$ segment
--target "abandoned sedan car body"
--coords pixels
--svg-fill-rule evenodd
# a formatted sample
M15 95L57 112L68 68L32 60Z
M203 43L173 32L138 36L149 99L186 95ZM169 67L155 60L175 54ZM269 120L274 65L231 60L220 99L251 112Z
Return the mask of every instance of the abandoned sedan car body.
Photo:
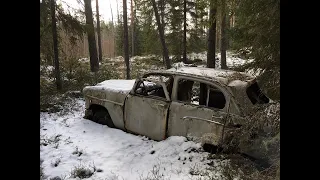
M220 70L196 67L182 67L166 70L149 72L136 80L108 80L94 86L86 86L83 91L86 102L86 113L85 117L99 123L124 130L136 134L143 135L155 140L162 140L169 136L184 136L200 142L215 145L219 145L224 139L224 133L240 126L243 118L243 111L248 107L252 106L257 103L268 103L269 99L262 94L254 77L247 74L228 70Z

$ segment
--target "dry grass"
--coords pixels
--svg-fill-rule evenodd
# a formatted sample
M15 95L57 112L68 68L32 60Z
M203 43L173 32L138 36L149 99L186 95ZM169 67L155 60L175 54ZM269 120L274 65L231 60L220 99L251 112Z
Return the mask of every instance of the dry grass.
M80 164L80 165L74 167L74 169L72 169L71 173L71 177L74 178L78 178L82 179L91 177L94 173L95 172L95 168L87 167L83 165Z
M280 178L280 103L273 103L265 105L260 105L252 109L246 114L245 123L236 131L230 136L226 144L224 144L224 152L233 153L238 150L245 152L249 150L255 153L256 158L253 161L239 155L229 156L230 163L223 168L223 175L228 179L232 179L238 177L245 180L264 179L268 180Z

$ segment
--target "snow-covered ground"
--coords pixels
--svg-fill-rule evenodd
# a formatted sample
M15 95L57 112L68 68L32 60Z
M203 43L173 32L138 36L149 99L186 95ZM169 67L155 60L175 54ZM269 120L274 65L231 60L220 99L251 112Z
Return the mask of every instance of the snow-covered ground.
M237 57L237 54L233 53L234 52L227 51L226 56L227 65L229 68L245 64L246 62L250 62L253 60L251 59L247 60ZM199 59L204 62L208 61L207 60L207 52L205 51L206 52L196 53L191 53L187 55L188 59L192 60ZM219 59L216 59L216 68L219 69L221 68L221 53L217 53L215 57Z
M161 56L151 55L145 55L143 56L135 56L130 58L130 67L132 72L137 70L141 75L146 71L150 70L154 70L165 69ZM190 64L185 64L182 62L173 63L172 66L173 67L191 66L206 67L207 55L207 51L197 53L191 53L187 54L187 58L192 61L198 60L194 62L198 65ZM103 62L98 64L102 65L106 65L111 66L116 71L120 72L120 78L125 78L125 74L126 67L124 62L124 58L121 56L110 58L106 58ZM231 68L253 61L253 59L246 60L238 57L238 54L230 51L228 51L226 55L226 59L228 68ZM41 77L49 81L53 81L53 78L48 79L49 74L53 75L53 70L54 70L53 66L46 66L42 65L44 66L40 66L40 71L42 72ZM221 54L217 52L216 57L216 69L221 69L221 64L220 60L221 58ZM89 58L80 58L77 62L86 63L89 67ZM245 71L253 76L257 76L260 72L255 72L251 70ZM171 55L170 58L174 58ZM65 80L69 80L66 77Z
M112 180L123 179L128 180L145 179L208 179L212 177L220 179L219 165L221 162L206 159L209 155L201 149L200 145L190 141L183 137L171 137L163 141L157 142L141 136L132 135L121 130L111 128L83 119L84 111L84 100L80 99L73 99L64 108L63 112L51 113L44 112L40 113L40 157L42 162L43 172L49 179L57 176L66 179L78 179L72 177L72 171L80 167L84 167L90 169L94 174L87 179L97 180L114 179ZM215 164L209 167L208 163Z
M247 62L251 62L253 59L246 60L241 58L237 57L237 54L229 51L227 51L226 55L227 65L229 68L232 67L245 64ZM205 63L207 60L207 53L205 50L204 52L196 53L191 53L187 54L187 58L192 61L196 59L200 60ZM156 59L162 56L150 55L146 55L144 56L135 56L130 58L130 62L134 62L139 61L143 62L146 59L152 59L152 58ZM124 58L122 56L118 56L113 58L108 58L107 61L112 62L124 62ZM216 58L218 58L216 61L216 68L219 69L220 69L221 65L220 58L221 60L221 55L222 54L218 53L216 54ZM85 61L82 59L88 60L87 58L83 58L79 60L81 61ZM169 58L173 58L172 54ZM162 58L159 59L162 61ZM179 62L180 64L183 62Z

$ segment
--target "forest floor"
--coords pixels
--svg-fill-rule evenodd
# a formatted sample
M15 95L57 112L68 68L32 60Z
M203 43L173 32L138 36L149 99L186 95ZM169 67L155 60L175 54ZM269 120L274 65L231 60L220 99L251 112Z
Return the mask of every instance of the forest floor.
M159 142L151 140L145 137L130 134L118 129L113 129L103 125L98 124L83 118L84 114L85 103L83 97L75 97L71 96L66 93L56 97L56 101L59 101L58 110L44 112L40 112L40 177L43 179L81 179L104 180L144 180L187 179L225 179L226 177L222 175L225 171L224 167L229 163L229 158L212 158L215 156L204 151L199 143L192 142L183 137L175 136ZM155 69L164 69L164 64L155 56L136 56L130 59L132 79L148 70ZM104 63L118 70L119 78L124 78L125 68L122 57L106 58ZM204 66L206 62L206 52L202 53L192 53L188 55L189 59L195 62L192 66ZM228 67L233 67L244 63L247 61L240 58L235 54L227 52L227 63ZM185 64L179 62L173 64L173 67L186 66ZM216 63L218 68L221 66L218 59ZM88 63L88 59L84 58L80 60ZM51 67L47 66L47 71L52 71ZM220 53L217 57L220 59Z

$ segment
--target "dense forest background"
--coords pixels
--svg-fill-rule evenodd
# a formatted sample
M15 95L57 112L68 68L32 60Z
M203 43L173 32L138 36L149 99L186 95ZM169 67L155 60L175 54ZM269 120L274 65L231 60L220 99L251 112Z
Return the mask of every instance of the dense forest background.
M237 70L244 71L249 69L257 72L263 88L271 98L278 100L280 96L280 1L248 0L147 0L128 0L127 6L123 9L123 1L117 0L117 9L109 9L117 14L116 17L112 17L112 21L100 21L97 9L92 9L91 3L98 4L98 0L94 1L77 1L84 8L76 9L63 9L64 5L45 0L40 3L40 65L51 65L56 68L54 77L58 84L65 84L63 89L68 89L68 83L64 77L68 76L70 81L75 76L78 60L85 58L90 58L90 71L94 72L106 79L112 78L115 73L109 72L101 72L104 67L99 67L99 62L107 63L112 58L124 57L124 62L131 57L153 55L164 64L153 64L157 66L169 68L176 62L192 63L186 54L206 52L207 56L206 61L208 67L214 68L218 52L222 69L232 68ZM240 57L249 61L239 67L226 67L226 51L237 52ZM133 71L138 71L135 67L126 68L130 63L124 63L126 67L119 67L119 71L126 69ZM92 82L96 81L82 78L78 80ZM125 10L130 9L129 15ZM123 28L125 23L128 28ZM145 62L151 60L146 58ZM57 47L53 48L56 42Z
M63 122L57 125L57 119L68 119L72 116L63 116L69 113L77 114L78 120L73 122L82 123L81 119L82 111L71 109L77 102L80 110L84 105L83 100L79 100L83 88L88 85L95 85L100 82L110 79L134 79L149 70L176 68L180 66L198 66L219 69L228 69L245 72L255 75L262 90L273 100L270 104L257 107L246 116L248 123L243 125L239 131L235 133L235 139L231 140L226 149L232 149L243 143L250 147L253 137L262 132L266 132L260 149L271 166L263 168L253 165L246 160L223 155L211 155L212 159L229 159L231 164L222 168L222 174L227 179L280 179L280 0L113 0L117 5L116 9L109 8L112 17L110 21L103 20L99 12L99 2L104 0L75 0L81 8L74 8L69 5L67 0L41 0L40 5L40 109L41 121L47 121L60 128L63 123L68 127L67 123ZM58 141L60 136L51 139L40 134L40 148L52 143ZM40 160L40 179L45 179L43 168ZM211 179L205 174L202 179ZM46 128L42 133L47 133Z

